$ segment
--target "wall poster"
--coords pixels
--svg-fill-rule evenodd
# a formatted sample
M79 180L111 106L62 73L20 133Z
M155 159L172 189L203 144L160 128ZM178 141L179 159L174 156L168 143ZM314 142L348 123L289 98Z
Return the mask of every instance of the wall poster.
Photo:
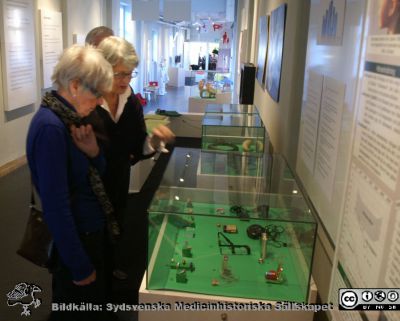
M323 82L321 98L321 104L319 117L318 130L314 172L315 179L328 200L332 200L337 161L342 123L342 118L344 105L346 85L340 81L325 75Z
M322 0L320 5L319 20L320 18L319 31L317 41L317 45L325 45L338 46L342 45L343 38L344 24L346 0Z
M256 77L261 86L264 87L265 81L265 67L267 54L268 36L268 23L269 17L267 16L261 16L259 21L259 25L258 36L259 36L258 47L257 71Z
M3 0L1 3L2 7L1 18L1 42L3 72L4 94L4 102L5 110L9 111L35 103L37 96L36 73L36 65L35 42L34 32L35 28L34 24L33 1L27 0Z
M285 30L286 8L286 4L283 4L273 11L270 16L270 22L269 26L270 30L268 42L267 67L266 76L266 87L272 99L277 102L279 101L279 97L281 74L282 62L283 54L284 34Z
M324 76L316 71L310 69L308 77L308 84L305 99L302 128L301 126L302 134L302 141L301 145L300 156L306 166L312 175L314 174L314 170L315 158L317 147L318 130L320 115L322 91L323 87Z
M398 288L400 283L400 163L400 6L391 6L394 2L387 0L381 1L369 1L365 30L365 53L361 63L361 77L357 100L357 115L350 167L350 175L346 190L346 197L337 253L337 260L341 265L353 287L368 288ZM379 320L398 320L398 311L395 315L390 311L382 311ZM338 295L333 289L330 296ZM385 301L381 304L389 303Z
M51 76L54 68L57 63L59 57L63 50L62 33L62 17L61 12L57 12L44 10L41 10L40 14L41 18L41 30L42 50L43 72L43 88L48 88L52 86Z

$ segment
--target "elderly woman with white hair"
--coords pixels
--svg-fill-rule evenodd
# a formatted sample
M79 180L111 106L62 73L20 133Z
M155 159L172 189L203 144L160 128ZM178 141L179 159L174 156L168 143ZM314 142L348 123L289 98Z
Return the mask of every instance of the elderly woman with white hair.
M95 109L96 105L103 103L103 94L111 89L113 78L112 67L104 58L100 51L92 47L73 46L65 50L54 70L52 78L58 90L45 93L40 107L31 122L27 139L27 156L33 184L39 194L42 205L44 218L54 239L51 270L53 283L53 303L75 303L79 305L83 302L98 304L105 303L105 267L106 243L108 236L117 237L119 233L119 228L113 215L113 209L102 184L101 176L105 168L105 160L101 153L91 125L83 125L82 119ZM94 313L88 317L87 312L53 312L49 320L104 320L102 313Z
M106 172L104 178L106 190L113 204L118 222L122 225L127 202L131 165L142 159L151 157L159 146L161 141L165 143L171 142L174 138L173 133L165 126L161 125L152 130L152 137L148 136L144 119L142 107L138 99L133 92L130 83L135 69L139 63L139 59L133 46L123 38L110 36L103 39L97 47L102 51L105 58L113 67L113 83L112 90L104 95L104 102L97 107L95 112L91 114L89 120L94 126L96 133L100 133L97 138L103 137L104 148L107 162ZM127 276L122 267L117 252L116 267L114 271L114 276L124 280Z

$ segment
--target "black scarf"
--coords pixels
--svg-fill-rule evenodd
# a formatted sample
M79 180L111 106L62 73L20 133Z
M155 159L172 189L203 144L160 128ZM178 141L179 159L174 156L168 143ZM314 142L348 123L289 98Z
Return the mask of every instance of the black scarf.
M115 218L113 207L107 195L102 181L100 175L97 170L93 165L89 165L88 177L93 191L97 198L106 216L107 227L110 237L114 242L120 234L120 228ZM76 112L69 108L59 99L52 93L48 92L43 96L42 105L50 109L59 117L66 127L69 132L70 130L70 126L74 125L78 127L81 125L81 117Z

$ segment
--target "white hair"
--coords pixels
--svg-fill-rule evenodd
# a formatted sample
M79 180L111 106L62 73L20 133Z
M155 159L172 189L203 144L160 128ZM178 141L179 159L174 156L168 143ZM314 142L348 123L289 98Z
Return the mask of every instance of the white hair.
M68 89L70 81L79 80L82 84L99 92L102 93L110 91L112 87L113 77L113 72L112 67L104 58L101 52L97 49L89 45L85 46L74 45L64 50L55 68L51 79L58 88Z
M131 43L122 38L114 36L110 36L102 40L98 46L98 48L102 50L104 56L109 63L113 66L119 63L121 63L128 68L132 69L138 66L139 60L135 49Z

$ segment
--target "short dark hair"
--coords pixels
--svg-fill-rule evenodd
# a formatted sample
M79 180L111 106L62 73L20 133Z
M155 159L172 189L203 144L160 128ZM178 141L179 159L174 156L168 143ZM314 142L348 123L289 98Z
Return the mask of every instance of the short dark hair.
M89 32L86 37L85 40L86 43L94 46L98 46L99 43L105 38L109 36L113 36L114 34L113 30L111 28L104 26L98 26L89 31Z

